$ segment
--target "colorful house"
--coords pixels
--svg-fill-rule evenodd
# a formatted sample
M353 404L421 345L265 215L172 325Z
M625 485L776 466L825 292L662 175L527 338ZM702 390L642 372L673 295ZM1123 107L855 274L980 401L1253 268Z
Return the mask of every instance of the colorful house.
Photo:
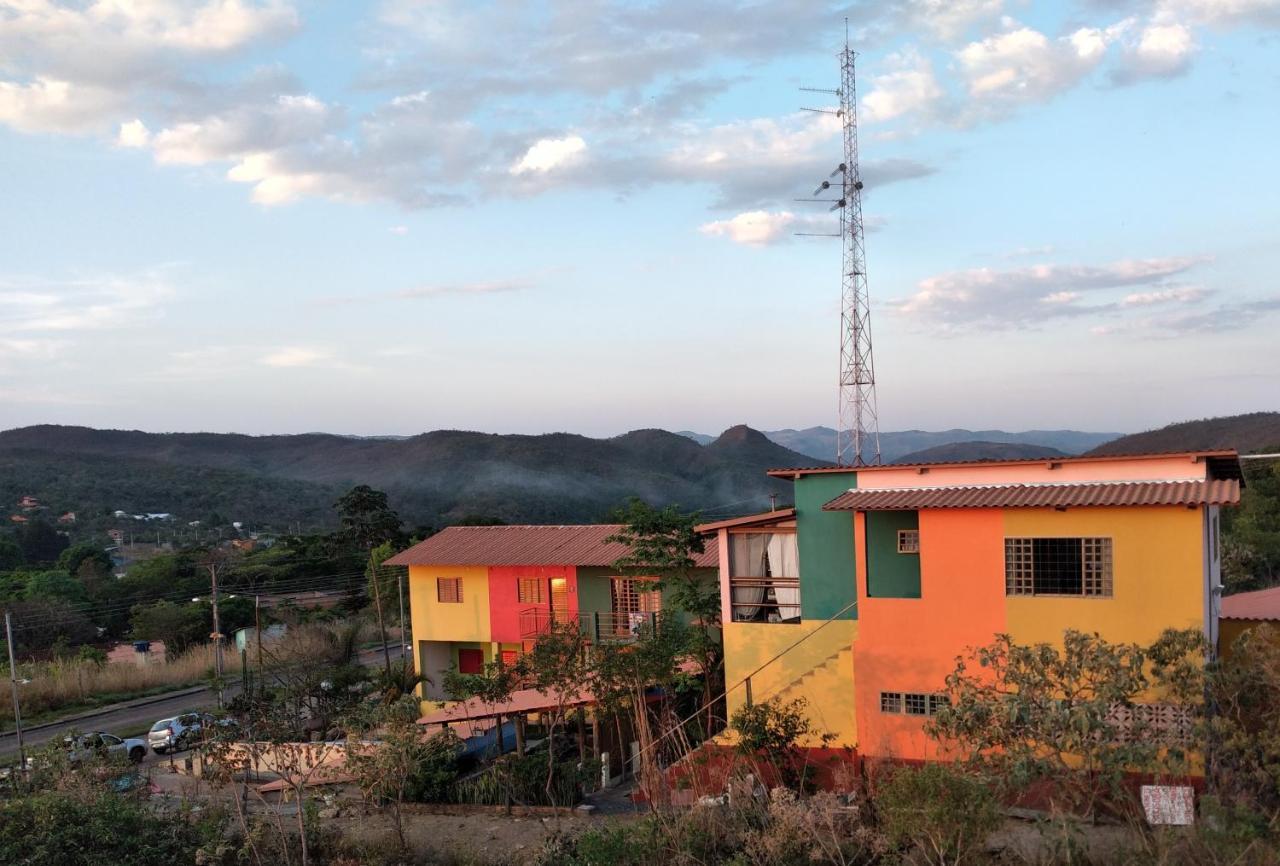
M730 712L747 702L805 697L814 726L835 735L835 743L870 758L927 759L942 757L923 724L946 700L942 688L957 656L1006 632L1017 643L1060 643L1065 629L1097 632L1110 641L1152 642L1165 628L1200 628L1216 646L1220 605L1219 507L1238 503L1242 483L1239 460L1231 450L1126 456L775 470L768 474L795 482L795 508L703 525L701 530L718 538L727 681Z
M1219 646L1223 654L1229 654L1232 645L1243 633L1264 624L1270 625L1273 639L1280 643L1280 586L1267 589L1242 593L1224 597L1221 602L1221 618Z
M418 673L429 678L421 693L425 701L445 701L444 674L449 671L480 672L486 662L501 660L512 662L553 622L575 622L592 642L632 639L639 624L652 621L663 612L663 592L647 589L653 578L620 575L612 564L629 552L626 545L607 540L622 529L621 525L450 527L386 561L388 565L408 566L414 655ZM714 582L718 553L713 543L695 561L695 574Z

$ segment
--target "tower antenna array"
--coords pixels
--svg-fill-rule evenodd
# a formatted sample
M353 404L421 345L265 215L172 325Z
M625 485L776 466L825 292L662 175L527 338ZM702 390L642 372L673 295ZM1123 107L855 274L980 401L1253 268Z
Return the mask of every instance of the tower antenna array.
M832 201L831 211L839 210L841 236L843 245L838 414L836 449L836 464L856 466L881 463L868 285L867 284L862 206L862 184L858 162L855 66L857 54L850 48L847 21L845 46L838 56L841 69L841 88L835 91L803 88L811 92L834 93L840 99L837 114L842 120L844 160L813 192L818 196L838 185L839 198Z

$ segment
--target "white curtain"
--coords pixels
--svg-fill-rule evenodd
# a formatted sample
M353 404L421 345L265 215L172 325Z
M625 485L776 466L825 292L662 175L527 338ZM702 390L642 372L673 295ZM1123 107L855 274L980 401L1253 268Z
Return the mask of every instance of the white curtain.
M773 533L768 536L767 549L769 572L772 577L799 578L797 536L793 533ZM774 586L775 597L779 606L778 613L780 619L787 620L799 618L801 614L799 605L800 595L798 586Z
M767 549L767 536L757 533L731 534L730 565L732 577L766 577L765 569ZM758 605L764 601L767 586L736 586L732 587L732 602L735 606L733 614L735 620L753 620L761 609L752 606L739 609L735 605Z

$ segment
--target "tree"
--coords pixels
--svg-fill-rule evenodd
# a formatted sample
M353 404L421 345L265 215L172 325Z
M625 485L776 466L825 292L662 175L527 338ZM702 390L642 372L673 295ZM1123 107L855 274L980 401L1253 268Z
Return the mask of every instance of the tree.
M343 531L367 551L383 542L399 540L401 521L396 512L389 507L386 494L365 485L358 485L340 498L335 504L340 516Z
M211 623L206 605L195 603L179 605L169 601L160 601L149 605L137 605L132 609L130 621L133 635L136 639L157 640L163 641L168 654L175 655L204 640L211 629Z
M70 604L81 605L87 601L87 595L83 586L65 570L47 570L28 574L26 580L25 597L30 600L37 600L41 599L62 601Z
M587 640L580 627L575 622L553 622L548 630L539 636L530 651L521 656L515 665L517 677L552 700L554 704L545 714L548 731L546 793L549 803L554 803L554 789L556 756L556 732L564 726L568 708L578 694L585 688L590 670L587 658Z
M13 538L6 536L0 536L0 572L9 571L20 567L24 562L22 549Z
M1224 583L1229 593L1265 588L1280 582L1280 461L1247 461L1245 476L1248 487L1238 508L1222 510L1222 567Z
M60 554L69 544L67 537L57 531L54 527L44 520L37 520L19 527L16 533L16 539L25 561L31 564L56 562Z
M1186 769L1183 742L1175 733L1156 729L1135 714L1131 725L1118 724L1115 714L1154 692L1198 710L1197 675L1203 663L1203 636L1196 630L1167 631L1150 646L1111 643L1097 635L1067 629L1061 649L1048 644L1018 645L1007 635L998 635L992 644L970 650L946 679L949 701L925 725L926 733L959 750L970 762L1016 793L1043 779L1052 782L1056 803L1093 816L1098 807L1121 800L1124 773Z
M69 547L62 551L57 560L57 567L72 575L76 574L84 563L89 562L95 564L104 572L110 572L113 565L111 558L106 551L96 545L85 543L79 543Z
M626 544L630 551L615 562L615 567L625 574L659 577L655 589L662 590L671 607L689 615L694 627L689 633L688 652L698 661L703 673L703 700L706 711L704 733L708 736L714 731L717 699L724 691L724 655L720 616L719 582L702 580L693 574L695 555L705 550L704 538L696 531L697 515L683 512L675 505L657 509L634 497L626 507L615 514L615 519L624 527L607 540Z
M402 804L407 801L442 801L456 776L456 764L461 744L453 730L446 729L428 739L416 721L420 710L417 700L411 696L405 696L389 704L366 706L348 722L346 766L354 775L364 797L376 804L387 803L390 807L394 826L401 853L408 850L402 820ZM352 735L363 732L363 738Z

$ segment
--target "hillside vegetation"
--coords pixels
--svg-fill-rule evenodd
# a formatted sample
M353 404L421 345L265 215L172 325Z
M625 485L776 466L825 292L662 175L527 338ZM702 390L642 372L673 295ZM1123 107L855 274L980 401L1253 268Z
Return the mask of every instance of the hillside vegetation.
M955 462L962 461L1034 459L1067 456L1063 451L1045 446L1026 444L982 441L967 441L936 446L902 456L891 462L898 463Z
M1111 455L1189 450L1205 450L1232 448L1243 453L1280 451L1280 412L1258 412L1175 423L1158 429L1119 437L1090 450L1090 455Z
M733 427L706 446L664 430L637 430L608 440L563 433L534 436L438 431L404 439L359 439L323 434L260 437L231 434L161 434L46 425L0 432L0 499L10 510L22 495L37 496L54 513L75 509L82 520L95 520L115 510L169 512L182 521L202 519L215 510L231 519L269 526L327 526L332 520L332 503L340 492L358 483L387 491L393 505L409 524L439 525L479 514L512 522L579 522L602 519L632 496L691 509L747 511L767 506L770 492L789 498L791 485L765 477L765 468L815 464L814 459L779 446L749 427Z

